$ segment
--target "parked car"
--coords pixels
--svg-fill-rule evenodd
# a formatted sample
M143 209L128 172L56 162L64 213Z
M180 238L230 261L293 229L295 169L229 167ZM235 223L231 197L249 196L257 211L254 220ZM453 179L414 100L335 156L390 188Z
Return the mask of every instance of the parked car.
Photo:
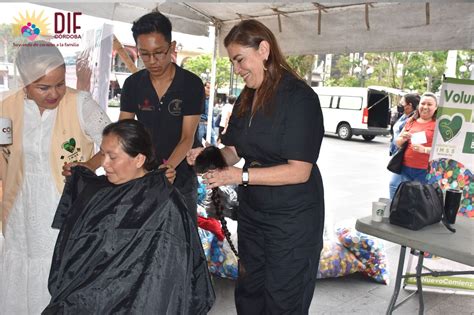
M353 135L357 136L361 136L367 141L371 141L377 136L384 136L390 134L390 117L391 101L389 93L401 94L399 90L386 87L370 86L368 88L348 87L313 87L314 91L318 94L324 117L324 122L326 133L336 133L341 139L346 140L351 139Z

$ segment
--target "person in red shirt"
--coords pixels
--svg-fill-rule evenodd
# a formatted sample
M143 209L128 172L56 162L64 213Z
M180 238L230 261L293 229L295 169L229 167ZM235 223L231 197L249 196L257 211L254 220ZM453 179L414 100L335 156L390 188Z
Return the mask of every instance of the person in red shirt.
M415 113L406 124L396 141L396 146L401 147L405 142L409 142L404 155L401 174L402 178L401 182L408 181L418 181L422 183L426 183L426 176L428 171L429 157L431 150L436 121L436 114L438 105L437 98L433 93L426 92L422 96L419 105ZM415 136L417 139L415 142Z

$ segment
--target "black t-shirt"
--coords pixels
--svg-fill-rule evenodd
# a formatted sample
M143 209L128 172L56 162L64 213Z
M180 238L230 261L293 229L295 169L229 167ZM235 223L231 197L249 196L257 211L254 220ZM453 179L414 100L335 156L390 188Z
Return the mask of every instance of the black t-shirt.
M236 101L226 134L222 135L222 143L228 146L234 146L239 156L244 158L248 167L261 167L285 164L290 160L304 161L315 164L319 154L324 131L322 112L317 94L304 82L285 72L279 83L273 102L271 114L266 114L259 109L252 118L249 111L242 117L236 116L240 105L240 98ZM316 165L314 165L312 175L307 183L295 185L269 186L250 186L242 190L250 206L263 210L273 210L284 207L297 207L298 203L314 202L314 198L323 198L317 196L317 186L321 180Z
M181 138L183 120L183 116L196 115L200 115L203 110L205 94L204 93L204 87L201 79L194 74L173 64L176 70L172 83L160 100L152 84L148 70L144 69L130 76L125 82L122 90L120 110L126 112L135 113L137 119L143 123L150 133L155 147L155 153L160 164L169 158ZM175 184L179 188L183 183L187 177L192 175L185 159L181 164L176 166L177 172L177 176ZM197 134L192 148L200 146Z

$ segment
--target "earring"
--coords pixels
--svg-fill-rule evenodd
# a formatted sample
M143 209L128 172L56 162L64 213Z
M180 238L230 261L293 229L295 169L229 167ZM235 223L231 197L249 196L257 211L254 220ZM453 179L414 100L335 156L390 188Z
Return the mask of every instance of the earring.
M24 99L29 99L28 94L26 88L23 88L24 95Z
M266 61L268 60L266 59L265 58L263 65L263 70L266 71L268 70L265 66Z

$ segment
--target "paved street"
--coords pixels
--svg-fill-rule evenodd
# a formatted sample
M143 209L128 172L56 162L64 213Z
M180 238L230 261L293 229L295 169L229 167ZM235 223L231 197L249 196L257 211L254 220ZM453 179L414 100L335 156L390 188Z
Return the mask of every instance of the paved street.
M377 137L370 142L364 141L361 137L355 136L349 141L340 140L337 136L328 135L324 137L318 162L324 181L326 209L326 225L329 231L333 226L350 225L358 218L371 214L371 201L377 201L379 197L388 197L388 184L391 174L386 168L389 159L388 150L390 137Z

